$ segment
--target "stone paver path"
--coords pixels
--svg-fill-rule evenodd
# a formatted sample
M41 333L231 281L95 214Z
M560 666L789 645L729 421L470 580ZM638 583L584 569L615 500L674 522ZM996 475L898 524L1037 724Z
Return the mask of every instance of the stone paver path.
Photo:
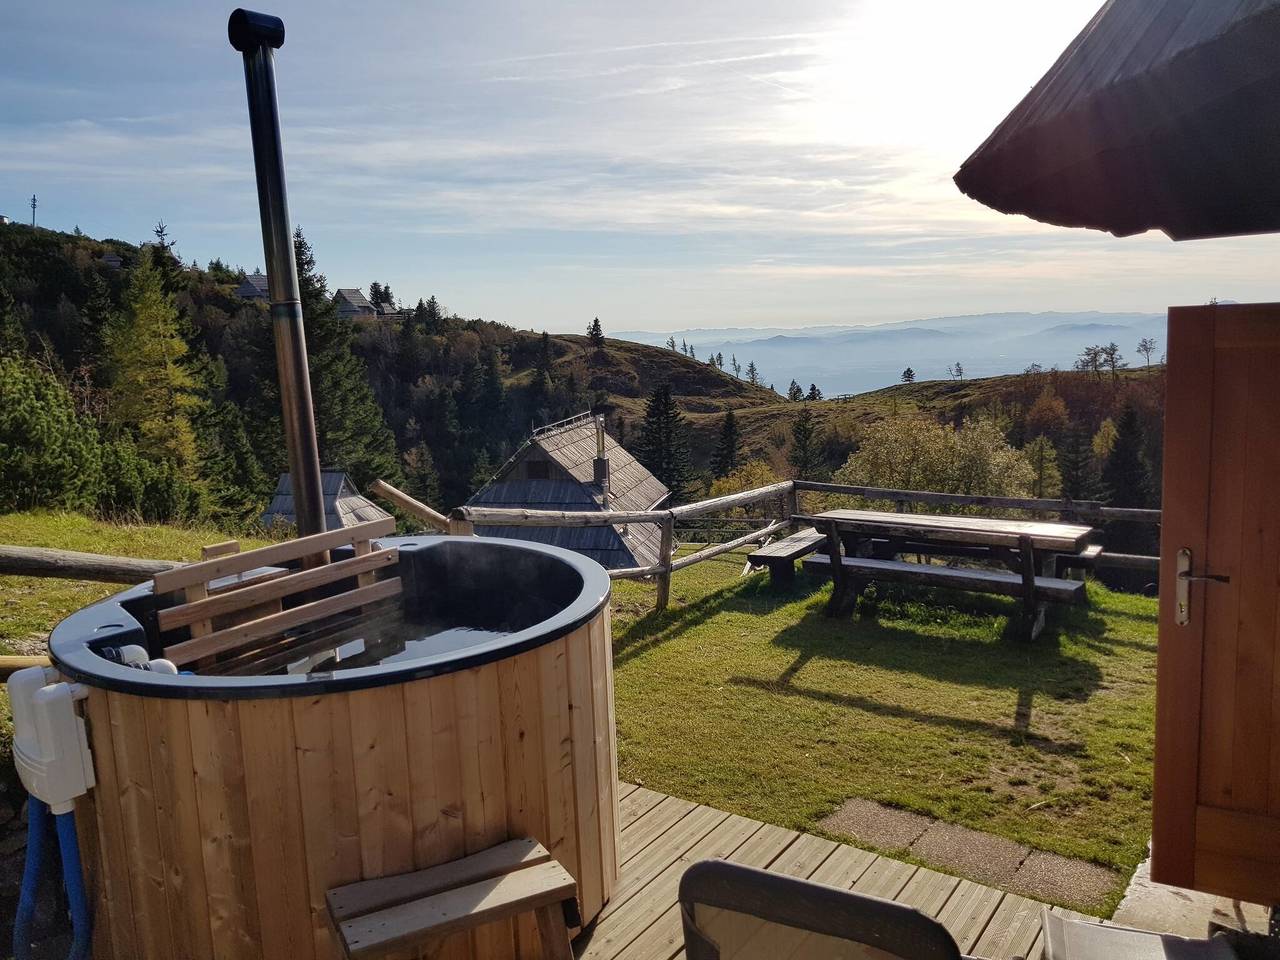
M1065 903L1077 909L1086 911L1100 907L1124 880L1118 873L1098 865L1042 851L1000 837L853 797L819 824L828 831L889 852L902 851L949 872L1036 899Z

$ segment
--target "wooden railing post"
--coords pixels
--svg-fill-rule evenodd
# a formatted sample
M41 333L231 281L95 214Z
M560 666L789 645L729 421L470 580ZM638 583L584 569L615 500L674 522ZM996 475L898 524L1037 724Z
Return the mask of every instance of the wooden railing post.
M450 516L448 523L448 534L455 536L472 536L475 534L474 523L464 518Z
M790 526L791 532L797 532L799 529L799 522L790 519L800 513L799 491L793 484L785 496L785 506L786 514L782 519L790 521Z
M657 575L656 610L661 611L667 608L670 594L671 568L674 536L674 516L668 513L667 517L662 521L659 551L659 561L662 566L661 572Z

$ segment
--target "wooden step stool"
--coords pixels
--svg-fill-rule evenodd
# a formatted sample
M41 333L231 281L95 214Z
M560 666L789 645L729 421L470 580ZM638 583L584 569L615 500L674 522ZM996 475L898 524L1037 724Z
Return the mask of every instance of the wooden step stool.
M347 958L377 958L399 950L428 947L446 936L528 912L535 914L544 957L548 960L573 960L567 928L579 926L575 879L535 840L521 837L464 858L406 874L358 882L329 890L327 896L330 917Z

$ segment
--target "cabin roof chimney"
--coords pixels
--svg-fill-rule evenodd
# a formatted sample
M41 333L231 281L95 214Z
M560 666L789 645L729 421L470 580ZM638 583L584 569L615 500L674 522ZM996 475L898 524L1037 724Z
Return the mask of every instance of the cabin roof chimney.
M593 481L601 487L602 507L609 509L609 461L606 453L605 428L605 423L603 415L597 415L595 419L596 435L596 456L593 462Z

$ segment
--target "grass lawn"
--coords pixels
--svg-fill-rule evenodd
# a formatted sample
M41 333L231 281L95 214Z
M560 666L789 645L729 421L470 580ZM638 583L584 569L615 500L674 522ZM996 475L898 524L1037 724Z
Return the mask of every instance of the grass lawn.
M674 574L671 609L653 614L651 585L615 582L614 638L621 775L661 791L795 829L815 831L817 822L852 795L891 804L1072 857L1087 859L1129 873L1143 859L1150 831L1157 606L1154 599L1112 592L1090 582L1088 607L1060 611L1035 643L1004 635L1014 600L919 590L884 594L872 616L865 601L853 619L830 620L821 613L831 587L801 576L790 593L775 594L763 573L740 579L743 555L731 554Z
M198 560L202 546L229 539L227 535L209 527L107 524L77 514L38 511L0 515L0 544L34 546L157 559ZM45 578L0 577L0 652L43 653L52 627L72 611L126 588L123 584L107 584ZM267 541L243 540L243 548L261 545Z

